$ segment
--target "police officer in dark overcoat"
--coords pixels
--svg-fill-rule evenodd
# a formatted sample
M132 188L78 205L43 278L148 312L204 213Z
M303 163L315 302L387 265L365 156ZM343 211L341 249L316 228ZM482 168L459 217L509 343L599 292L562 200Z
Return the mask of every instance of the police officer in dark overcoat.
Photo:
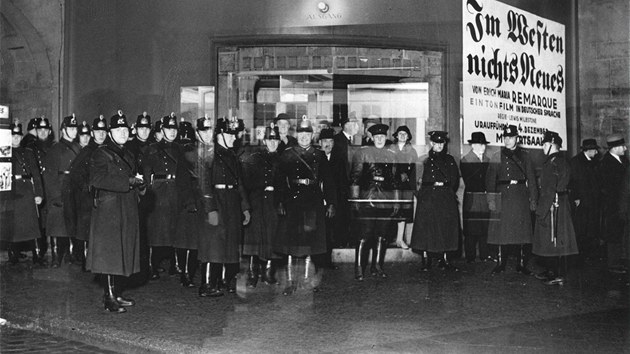
M542 150L546 158L542 167L540 179L540 191L536 211L536 217L532 253L545 259L546 269L543 273L536 274L536 278L543 280L546 285L561 285L565 283L566 267L566 256L578 254L578 247L572 221L569 196L570 168L569 163L560 152L562 140L558 133L549 130L544 133Z
M626 172L629 167L628 159L626 155L627 149L625 139L621 134L614 133L605 138L608 150L604 155L598 167L598 175L600 183L602 222L602 234L607 246L607 260L608 270L614 273L627 273L628 269L627 264L623 264L623 257L622 252L628 241L628 235L625 231L625 217L621 212L620 205L622 189Z
M311 256L326 253L326 240L325 217L334 218L336 199L336 186L327 160L323 152L312 146L313 129L309 121L304 117L296 129L298 145L288 148L281 154L280 158L277 181L275 186L279 202L278 211L281 216L279 223L279 230L274 249L277 253L287 255L287 282L283 294L288 295L295 292L298 284L296 275L297 263L300 258L305 258L302 286L309 288L317 289L317 281L312 276L312 267Z
M123 281L131 275L140 271L139 246L138 194L144 191L145 183L138 171L133 155L124 147L130 133L126 117L120 112L111 117L109 139L91 154L89 172L90 186L94 191L94 206L91 217L86 268L94 273L103 275L101 279L104 289L103 304L106 311L114 313L126 312L125 308L134 305L136 301L122 296Z
M78 124L74 114L71 116L64 117L61 126L61 136L59 141L53 145L47 153L43 163L44 168L43 177L48 213L46 221L46 232L50 239L50 244L52 255L52 259L51 263L52 267L59 267L63 258L67 254L72 253L72 246L71 239L65 224L63 208L62 188L64 181L69 174L70 165L80 152L80 147L78 143L74 142L78 134Z
M198 204L200 193L193 193L193 189L197 186L196 180L197 176L193 168L196 161L197 145L195 131L191 123L182 120L179 124L177 141L181 146L183 150L183 159L178 163L177 182L177 187L179 200L177 210L177 228L173 242L173 246L175 250L175 258L176 266L180 271L180 282L182 286L191 288L195 286L193 280L197 267L197 252L199 232L199 222L200 216Z
M490 214L487 201L486 192L486 175L489 164L489 157L486 153L486 149L488 142L483 132L472 132L471 138L468 142L471 146L471 150L461 159L460 164L461 175L465 185L463 204L463 224L464 246L467 263L473 263L477 255L477 246L479 250L479 259L482 261L493 261L487 242L488 230Z
M600 209L599 180L597 174L597 167L599 159L598 153L600 148L597 144L596 140L591 138L582 140L581 151L570 160L571 173L570 190L570 196L572 201L573 219L579 251L583 261L586 258L596 257L600 246Z
M420 158L419 182L421 186L417 196L418 201L415 216L410 247L417 251L421 251L422 259L422 271L428 270L431 266L430 259L432 253L439 257L438 267L447 270L459 271L456 267L450 263L448 252L456 251L458 247L459 236L460 232L458 204L456 195L459 185L459 170L453 156L447 153L446 146L448 141L447 132L441 131L430 131L429 135L431 148L427 156Z
M44 265L44 260L40 258L41 253L38 240L41 235L38 220L38 205L42 204L44 193L40 173L33 151L29 148L19 146L22 139L22 124L15 122L10 125L12 140L12 149L11 162L12 166L11 197L13 203L12 232L7 232L0 235L2 241L8 242L9 263L15 263L19 262L19 253L18 243L28 242L33 256L32 260L34 265Z
M173 242L176 234L179 200L176 180L177 176L178 165L183 159L183 148L176 142L178 130L178 124L176 116L172 114L162 118L161 130L163 135L163 139L150 145L142 161L142 166L144 178L148 183L147 192L150 196L152 204L148 206L147 229L148 243L150 247L150 265L151 271L150 280L160 279L159 270L161 261L166 258L170 259L170 265L169 274L173 275L182 273L180 268L176 266L175 254L173 248Z
M35 118L35 130L37 137L33 145L27 145L34 151L40 174L43 178L43 173L45 169L44 162L47 153L54 143L51 124L46 117ZM45 261L46 257L45 257L49 244L46 231L46 223L48 211L48 201L44 197L44 201L38 206L39 210L39 224L42 235L38 242L40 247L40 259Z
M493 269L492 274L498 274L505 271L508 256L510 252L516 254L517 260L516 272L526 275L532 275L531 271L526 268L527 262L527 251L524 247L532 243L532 223L530 211L536 210L538 196L534 168L528 152L518 146L518 128L514 125L507 125L503 132L504 146L491 156L486 178L486 185L488 204L491 214L491 218L498 218L499 222L491 222L489 227L488 244L498 245L498 265Z
M65 179L62 186L63 194L63 205L65 222L68 233L73 239L73 257L85 270L85 264L87 253L87 244L89 237L91 214L93 207L93 191L90 190L89 165L91 156L96 149L106 141L107 137L107 122L102 116L94 120L90 134L91 138L88 144L81 149L79 153L70 166L68 175Z
M374 143L363 147L354 155L351 171L351 199L355 200L353 204L357 214L359 229L359 237L355 251L355 280L363 281L369 250L372 249L372 256L371 275L381 277L386 277L383 267L389 236L390 225L394 222L390 219L398 214L400 193L396 169L396 158L394 152L385 147L389 126L379 123L370 127L369 131Z
M244 229L243 255L248 256L249 260L248 276L246 285L252 288L256 287L259 277L262 276L262 281L269 285L278 283L275 277L275 264L280 257L273 252L273 247L277 233L278 217L276 212L277 203L274 184L277 173L279 158L278 148L280 141L278 128L273 123L271 127L266 127L263 141L265 146L262 150L254 152L245 157L242 162L243 170L243 179L251 207L251 221Z
M41 118L31 118L28 123L27 126L27 134L23 136L22 141L21 139L20 146L23 147L27 147L33 150L35 150L34 145L37 140L37 126L38 120Z
M215 145L213 155L203 161L203 171L201 176L204 210L207 214L208 229L199 238L198 255L202 265L203 276L199 293L201 297L215 297L224 295L218 284L225 267L225 274L223 281L227 286L230 293L236 293L236 276L239 271L241 238L243 225L247 225L250 220L250 207L243 181L241 165L235 153L232 149L239 130L239 123L237 119L219 118L215 126Z

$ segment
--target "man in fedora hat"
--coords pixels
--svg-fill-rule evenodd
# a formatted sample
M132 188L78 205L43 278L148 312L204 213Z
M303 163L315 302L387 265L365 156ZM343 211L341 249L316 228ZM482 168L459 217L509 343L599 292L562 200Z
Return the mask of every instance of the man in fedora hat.
M72 245L69 234L64 221L63 208L62 187L65 179L68 177L71 164L80 151L80 147L78 143L74 142L78 133L78 127L77 120L74 114L70 116L64 117L60 128L61 132L61 137L59 141L53 145L47 153L43 163L44 170L43 174L48 213L46 221L46 226L47 234L50 238L50 245L52 253L52 258L51 265L55 268L60 266L62 260L68 251L72 252Z
M474 263L477 255L477 246L480 261L493 261L487 242L488 227L490 215L487 202L486 193L486 187L485 183L487 170L489 165L489 157L486 153L486 149L488 142L483 132L472 132L471 139L467 141L471 146L471 150L461 159L460 166L461 173L465 186L463 202L463 221L464 247L466 259L468 263Z
M627 149L625 139L621 134L612 134L607 137L606 141L608 150L600 162L598 169L598 174L602 205L601 207L602 215L602 233L607 245L607 263L609 271L616 273L627 273L628 269L626 256L624 251L628 246L628 233L624 234L624 218L620 210L620 192L622 188L629 164L628 159L625 155Z
M94 191L94 206L92 211L86 268L96 274L102 274L101 280L104 289L103 304L106 311L113 313L126 313L126 308L135 305L135 301L122 296L122 284L129 276L140 271L139 241L138 196L144 189L146 185L137 168L134 157L125 147L130 131L126 116L119 110L117 114L111 117L109 128L109 139L92 153L90 160L89 177L90 185Z
M491 156L486 178L486 185L488 206L491 214L499 218L499 222L492 222L489 227L488 243L498 245L498 264L492 271L493 275L501 273L505 271L507 260L509 252L515 254L517 259L516 271L524 275L532 275L531 271L526 267L527 263L528 249L532 241L532 225L531 212L536 209L538 195L534 169L531 159L527 151L518 146L518 128L514 125L507 125L503 132L504 146Z
M570 186L574 225L581 258L580 263L586 259L595 257L599 254L600 242L600 207L599 180L597 175L597 171L599 147L595 139L590 138L582 140L581 151L570 160L571 176Z

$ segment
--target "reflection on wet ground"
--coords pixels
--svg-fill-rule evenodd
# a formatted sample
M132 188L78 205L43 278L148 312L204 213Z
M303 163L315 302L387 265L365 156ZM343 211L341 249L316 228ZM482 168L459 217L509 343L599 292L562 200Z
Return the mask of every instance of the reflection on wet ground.
M491 276L492 263L465 264L457 262L462 272L450 273L436 269L426 273L420 272L418 263L386 264L388 279L369 278L362 282L354 282L352 264L342 264L340 269L325 272L320 293L302 289L292 296L282 296L283 284L271 287L260 283L256 289L246 289L243 273L239 279L237 293L218 298L199 298L196 288L182 288L177 277L164 276L158 280L127 290L125 295L136 300L137 305L124 314L115 315L103 312L101 301L102 291L90 273L83 273L78 266L65 265L58 269L33 269L22 263L16 266L1 265L2 317L15 325L28 326L74 339L90 342L121 352L146 351L183 352L429 352L459 353L550 352L615 353L629 351L628 276L608 274L598 265L571 272L565 286L546 286L534 278L521 275L510 269L500 276Z

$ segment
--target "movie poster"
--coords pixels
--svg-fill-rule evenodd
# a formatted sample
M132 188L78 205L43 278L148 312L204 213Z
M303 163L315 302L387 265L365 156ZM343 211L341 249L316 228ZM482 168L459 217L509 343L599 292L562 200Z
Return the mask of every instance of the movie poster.
M563 139L567 140L566 123L566 68L565 59L566 41L564 25L555 22L494 0L463 0L463 88L463 130L462 135L463 141L475 131L483 131L491 145L503 145L502 132L504 126L512 124L518 127L520 134L519 142L522 146L531 148L540 147L543 134L547 129L558 132Z

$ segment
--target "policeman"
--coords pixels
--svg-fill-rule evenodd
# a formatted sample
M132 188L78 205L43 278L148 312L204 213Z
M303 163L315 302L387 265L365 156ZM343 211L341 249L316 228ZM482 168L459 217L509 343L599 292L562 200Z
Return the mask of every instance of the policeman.
M91 130L89 126L86 121L83 121L79 128L78 135L78 142L81 148L87 146L90 141L91 137Z
M570 178L570 167L568 161L559 153L562 141L558 133L551 131L545 131L543 138L543 152L546 158L543 164L540 179L540 191L536 211L536 218L532 253L546 259L546 270L542 273L536 274L536 278L543 280L546 285L561 285L565 282L566 268L566 256L579 253L572 221L568 189Z
M125 308L135 305L135 301L122 296L122 282L131 275L140 271L139 258L138 194L144 190L145 183L138 172L134 157L124 146L129 137L129 127L126 117L120 112L111 117L109 139L91 154L89 175L91 188L95 191L94 198L94 207L91 217L87 269L95 273L105 275L101 278L104 288L103 304L106 311L113 313L127 312Z
M277 174L279 155L277 151L280 141L279 129L272 124L265 129L264 142L265 146L264 150L252 153L243 160L243 181L252 208L250 224L245 227L243 247L243 255L249 256L248 276L246 285L251 288L255 288L262 272L262 281L269 285L278 283L275 277L275 265L273 261L280 258L273 253L273 247L277 231L278 217L276 212L277 206L274 183ZM263 272L259 271L261 267L265 268Z
M155 122L152 133L152 143L155 142L160 142L163 138L164 135L162 129L162 120L159 120Z
M86 270L87 243L89 240L89 235L91 215L93 207L93 192L89 187L89 165L90 159L93 153L98 147L104 143L107 137L107 122L102 115L95 119L92 126L91 139L87 145L83 147L70 166L68 176L64 180L62 188L63 192L63 204L65 223L68 233L73 239L73 259ZM82 131L86 126L82 125Z
M52 255L52 259L51 264L53 268L59 267L63 258L66 253L72 254L73 250L69 234L65 224L63 207L62 192L62 188L64 181L69 174L70 165L79 153L81 147L74 141L78 133L78 124L74 114L71 116L64 117L61 126L61 139L51 147L46 156L43 164L44 168L43 176L48 212L46 223L46 227L47 233L50 238L50 244Z
M151 116L146 113L148 112L144 112L137 117L135 125L136 131L136 138L128 142L126 146L134 155L138 163L139 167L141 167L142 156L146 151L150 145L151 127L152 125L151 120Z
M176 116L172 114L162 118L161 130L163 135L163 139L150 145L144 158L142 164L144 178L148 183L147 191L153 200L148 213L147 226L148 243L150 247L151 280L160 279L159 271L160 263L165 257L171 260L169 274L173 275L182 273L176 265L175 255L172 247L177 228L178 194L176 181L178 165L183 158L183 151L181 145L175 143L178 131L178 124Z
M323 152L311 146L313 130L309 120L305 116L297 128L297 146L289 147L281 154L279 165L277 182L275 186L279 199L278 212L281 217L279 223L279 230L274 251L288 256L287 267L287 284L282 294L287 295L295 292L298 286L296 275L298 258L305 258L303 286L317 290L317 281L311 278L311 256L326 253L326 241L325 218L334 218L336 199L336 186L326 158Z
M477 255L477 245L479 250L479 259L482 261L493 261L487 242L488 230L490 214L488 208L486 193L486 176L489 163L489 157L486 151L487 144L489 144L483 132L472 132L471 139L467 141L471 146L471 150L461 159L460 166L463 181L465 185L463 205L463 230L465 239L464 243L466 259L468 263L474 263Z
M438 267L445 270L458 271L458 268L450 263L448 252L457 251L459 236L459 213L457 203L457 198L455 194L459 186L459 172L454 158L447 153L446 146L448 141L447 132L441 131L431 131L429 134L431 149L428 154L420 159L419 182L421 186L417 197L418 199L410 247L415 250L422 251L422 266L421 270L426 271L431 267L430 254L438 254L440 258Z
M213 156L203 162L204 167L201 177L204 208L209 226L206 233L199 239L199 256L204 274L198 296L205 297L216 297L224 295L218 284L225 266L225 273L223 281L227 286L230 293L236 293L236 276L239 271L241 234L243 225L247 225L250 220L250 208L243 182L241 166L235 153L232 149L239 130L239 124L237 118L229 119L222 118L217 121L216 128L215 147Z
M197 266L197 252L199 232L200 216L198 204L200 195L199 192L193 194L192 188L197 186L196 190L199 191L197 184L197 175L194 169L197 157L197 146L195 132L190 122L187 122L182 119L178 128L178 143L182 148L183 157L178 164L177 192L179 197L179 204L177 208L177 227L173 243L175 250L175 260L176 268L180 269L180 282L183 287L195 287L193 280Z
M600 189L602 204L601 208L602 216L602 231L603 237L607 245L607 256L608 270L613 273L627 273L628 269L627 265L622 262L623 257L622 252L627 246L628 233L625 229L625 219L621 212L620 205L622 202L621 197L621 193L629 165L628 159L626 155L627 148L624 137L620 134L615 133L607 136L606 141L608 150L600 162L598 170L598 174L600 182Z
M22 139L20 143L21 148L22 147L27 147L33 149L34 149L34 145L37 140L37 126L38 120L41 118L33 118L31 119L30 119L27 125L27 133Z
M35 118L35 129L37 137L36 141L32 146L32 150L34 151L40 174L42 177L42 184L43 182L44 160L48 151L52 146L54 142L51 132L52 130L49 120L45 117ZM48 201L44 199L43 203L38 206L40 213L39 223L42 236L39 241L40 249L41 253L40 258L44 260L49 243L46 236L46 226L48 211Z
M498 274L505 271L509 251L516 253L517 261L516 271L524 275L532 275L531 271L525 267L527 263L525 246L530 244L532 240L532 223L530 211L536 210L538 196L534 170L530 156L525 150L518 146L518 128L514 125L508 125L503 130L504 147L491 156L486 178L486 185L488 205L492 218L500 218L499 222L491 222L489 228L488 243L498 245L498 265L492 270L492 274Z
M41 234L38 224L38 210L37 206L41 204L43 199L43 188L38 166L32 149L19 146L22 139L22 125L16 121L10 125L12 140L12 154L11 158L12 170L11 193L14 211L12 223L13 225L12 232L2 233L1 239L8 242L9 263L17 263L19 259L16 247L19 242L31 241L32 259L34 265L44 265L44 259L40 257L41 253L38 240Z
M372 248L372 259L371 272L372 276L387 277L383 270L384 259L387 247L388 232L393 221L392 218L398 214L400 193L396 176L395 152L385 148L389 126L380 123L370 126L369 132L374 144L363 146L355 155L352 163L351 176L351 198L357 200L354 205L358 213L360 232L358 243L355 250L355 280L363 281L369 249ZM393 202L383 202L388 200Z

